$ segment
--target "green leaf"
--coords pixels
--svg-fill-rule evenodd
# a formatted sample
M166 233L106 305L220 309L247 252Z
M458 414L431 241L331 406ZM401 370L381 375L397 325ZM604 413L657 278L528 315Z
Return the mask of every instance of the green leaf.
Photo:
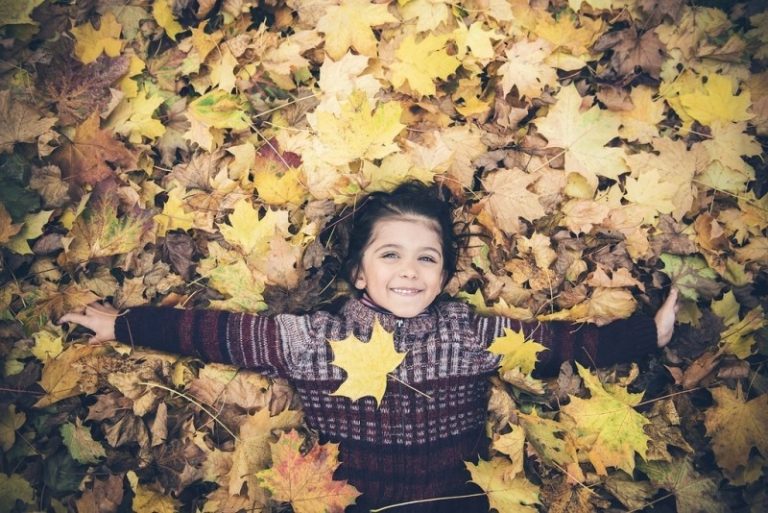
M638 466L651 480L656 485L674 494L678 513L697 513L701 512L714 513L724 513L728 510L724 503L717 497L718 483L714 480L702 475L695 471L690 461L687 457L668 462L640 462Z
M662 254L660 258L665 265L661 271L669 276L674 286L678 288L682 296L693 301L697 301L700 295L709 298L716 296L720 291L722 287L717 281L717 273L709 267L705 259L699 256L686 256L682 257L670 254Z
M195 100L189 104L188 113L193 117L208 127L215 128L229 128L237 130L247 130L250 126L250 120L245 110L245 102L239 97L220 90L214 90Z
M78 490L81 481L85 474L86 467L79 465L69 455L67 451L61 450L45 460L43 474L43 479L45 486L57 492L69 492Z
M16 407L13 403L0 409L0 447L7 452L14 445L15 439L15 432L26 422L26 416L24 412L16 412Z
M18 500L30 505L34 504L34 491L27 480L21 476L16 474L7 475L0 472L0 511L6 512L12 510Z
M99 462L99 458L107 457L103 446L92 438L90 430L82 425L80 420L76 419L76 424L68 423L62 425L60 429L64 443L69 450L71 456L77 461L84 464L94 464Z

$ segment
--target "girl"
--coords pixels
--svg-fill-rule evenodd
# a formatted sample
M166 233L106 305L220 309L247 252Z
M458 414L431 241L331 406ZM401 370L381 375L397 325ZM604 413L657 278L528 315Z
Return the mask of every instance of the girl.
M478 488L469 483L464 460L475 460L483 448L489 384L487 378L496 372L499 358L485 349L506 328L535 332L535 339L549 348L538 365L539 373L556 373L562 361L573 359L588 365L604 366L636 359L668 343L672 333L676 292L671 293L654 320L639 314L601 328L564 323L528 324L501 317L481 317L461 302L435 300L456 269L460 238L454 234L450 205L424 185L405 184L391 193L373 193L356 214L345 267L348 280L360 294L347 300L337 315L322 311L304 316L289 315L262 316L219 311L145 307L131 309L118 316L113 308L90 305L83 314L69 313L60 320L76 322L96 332L91 341L121 340L175 353L195 354L207 361L222 362L290 379L299 393L308 425L320 433L321 442L340 442L340 466L334 478L347 479L363 493L347 511L366 512L372 508L409 501L472 494L481 495L465 499L427 502L395 511L433 512L438 511L488 512L488 504ZM330 363L333 359L328 340L341 340L352 334L362 340L369 340L375 318L393 335L397 352L407 352L379 406L371 396L354 401L332 394L345 379L344 371Z

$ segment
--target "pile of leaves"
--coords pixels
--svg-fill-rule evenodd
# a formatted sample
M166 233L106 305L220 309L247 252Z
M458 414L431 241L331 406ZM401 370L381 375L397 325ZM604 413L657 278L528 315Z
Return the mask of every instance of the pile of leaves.
M592 371L564 367L558 379L543 383L530 376L538 347L513 332L493 343L504 359L489 404L493 459L468 466L498 511L767 511L768 430L766 315L768 254L765 143L768 136L768 14L757 1L734 5L725 10L673 0L404 0L396 2L360 0L90 0L9 0L0 4L0 449L0 511L110 512L235 511L341 511L358 493L332 478L338 448L315 443L289 386L244 371L123 346L93 346L54 323L64 313L104 299L123 309L146 303L272 313L309 311L344 293L336 275L345 219L366 194L411 179L441 183L455 197L456 215L474 234L450 291L486 312L527 319L606 323L640 310L653 313L674 284L683 298L671 346L638 367Z

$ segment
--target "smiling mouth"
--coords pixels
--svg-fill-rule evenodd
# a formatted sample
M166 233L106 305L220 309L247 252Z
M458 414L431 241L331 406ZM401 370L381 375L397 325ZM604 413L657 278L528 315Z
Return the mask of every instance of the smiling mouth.
M401 295L410 296L415 295L421 292L421 290L419 289L407 288L392 288L391 291L397 294Z

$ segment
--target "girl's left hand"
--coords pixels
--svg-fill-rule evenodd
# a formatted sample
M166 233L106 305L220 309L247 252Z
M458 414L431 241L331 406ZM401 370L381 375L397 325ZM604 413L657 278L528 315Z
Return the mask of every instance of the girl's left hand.
M677 301L678 297L678 290L673 287L666 299L656 314L654 318L657 330L657 344L659 348L665 347L671 339L674 330L674 326L676 318L676 314L679 308Z

